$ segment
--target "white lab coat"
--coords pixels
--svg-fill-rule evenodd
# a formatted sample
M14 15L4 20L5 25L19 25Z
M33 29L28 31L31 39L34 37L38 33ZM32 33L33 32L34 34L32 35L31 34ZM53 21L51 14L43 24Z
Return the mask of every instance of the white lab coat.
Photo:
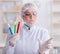
M43 43L47 40L51 38L50 37L47 30L43 28L40 28L34 25L34 26L29 29L31 30L28 30L28 26L27 28L25 25L23 25L20 30L20 32L17 39L18 39L18 40L14 46L15 47L11 47L9 44L9 41L8 40L10 36L9 34L6 42L6 45L3 51L3 54L38 54L39 44L38 43L38 39L40 39L41 43ZM45 54L49 54L49 53L48 49Z

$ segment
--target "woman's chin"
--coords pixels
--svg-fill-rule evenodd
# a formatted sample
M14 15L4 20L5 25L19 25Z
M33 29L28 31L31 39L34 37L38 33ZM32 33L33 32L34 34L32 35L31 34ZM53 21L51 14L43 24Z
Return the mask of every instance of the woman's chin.
M34 22L30 22L30 24L34 24Z
M36 22L32 22L31 20L30 24L34 24Z

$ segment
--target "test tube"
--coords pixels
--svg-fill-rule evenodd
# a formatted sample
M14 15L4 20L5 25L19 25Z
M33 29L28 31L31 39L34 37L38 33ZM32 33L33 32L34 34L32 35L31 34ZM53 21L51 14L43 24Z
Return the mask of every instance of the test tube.
M20 28L20 22L18 22L17 29L16 33L18 33Z
M13 35L13 31L10 25L8 23L9 29L9 31L11 35Z
M16 22L14 25L14 35L16 32Z

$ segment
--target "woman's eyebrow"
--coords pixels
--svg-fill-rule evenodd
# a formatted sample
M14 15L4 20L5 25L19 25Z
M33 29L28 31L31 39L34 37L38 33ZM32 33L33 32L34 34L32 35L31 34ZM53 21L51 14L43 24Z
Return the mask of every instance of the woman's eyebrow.
M25 12L29 13L29 11L27 10L23 13L27 13Z
M23 13L30 13L32 13L30 12L27 10ZM38 13L36 11L32 11L33 14L34 13Z
M30 12L26 12L23 14L30 14Z

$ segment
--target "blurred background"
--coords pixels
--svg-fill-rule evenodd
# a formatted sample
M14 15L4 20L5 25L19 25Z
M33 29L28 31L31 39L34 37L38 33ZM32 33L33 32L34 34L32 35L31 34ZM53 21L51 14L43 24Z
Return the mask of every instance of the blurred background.
M7 27L6 23L10 23L12 26L16 20L16 19L22 21L22 20L20 16L20 10L24 3L32 2L36 4L39 10L39 18L37 24L38 25L40 25L40 27L44 27L44 28L48 29L50 36L53 37L53 42L52 47L54 48L51 49L50 54L60 54L60 0L0 0L0 54L2 54L2 49L4 48L5 44L8 31L7 32Z

